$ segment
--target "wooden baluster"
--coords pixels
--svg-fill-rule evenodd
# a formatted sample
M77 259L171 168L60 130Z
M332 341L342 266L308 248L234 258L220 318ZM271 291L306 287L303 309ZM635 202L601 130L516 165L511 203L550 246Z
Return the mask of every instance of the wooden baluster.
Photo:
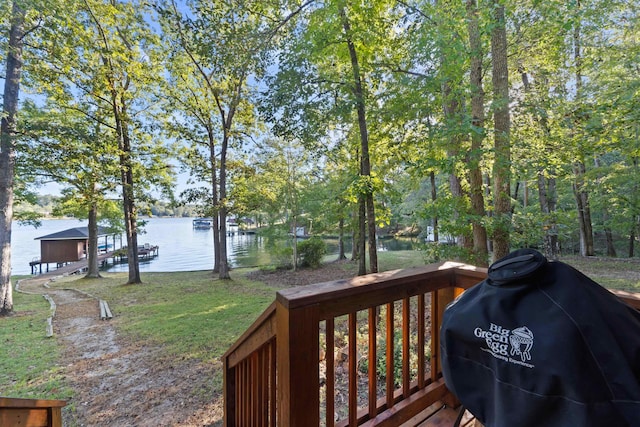
M425 372L426 368L425 363L425 337L426 332L425 323L425 294L419 294L417 300L417 330L418 366L418 387L421 389L425 387Z
M242 378L243 380L242 373L243 364L242 362L237 365L236 369L237 373L237 393L236 416L236 426L241 426L243 421L242 415L244 398L243 397L243 383Z
M431 346L430 375L431 381L436 381L438 377L439 338L438 313L439 312L438 303L437 291L433 291L431 294Z
M358 410L357 401L358 393L357 356L357 317L356 313L350 313L348 317L348 365L349 397L348 401L349 411L349 426L354 427L357 425L357 416Z
M269 373L270 375L270 395L269 399L270 403L270 427L276 427L277 422L277 416L276 418L277 410L276 381L276 369L277 365L276 352L276 341L272 340L269 346L270 351L269 354L271 364Z
M223 383L224 405L225 407L223 424L227 427L234 427L236 425L236 413L237 391L237 372L236 368L229 368L228 363L228 358L224 356L223 360L224 370Z
M250 425L250 393L249 370L249 360L251 359L246 359L243 363L242 375L243 375L242 383L243 397L243 421L242 425Z
M327 319L325 327L327 347L326 357L327 363L327 373L326 418L326 423L327 427L333 427L335 423L336 409L335 395L336 391L336 387L335 348L335 323L333 318Z
M402 358L402 377L403 385L402 383L403 397L404 399L408 398L410 393L410 368L409 364L410 360L410 298L404 298L402 302L402 319L403 317L402 332L403 347Z
M250 416L251 424L258 426L258 417L259 419L258 410L259 399L258 394L259 385L258 366L258 358L259 354L258 352L254 352L250 359L250 372L249 379L250 383L249 386L251 390L250 395Z
M334 318L326 319L325 331L326 335L326 407L326 427L334 427L335 421L335 368L334 364L335 358L335 333Z
M386 327L387 331L386 336L386 400L387 408L393 407L394 403L394 391L395 387L394 380L394 303L388 303L386 306Z
M258 357L258 406L257 410L258 414L258 426L262 427L266 427L266 419L265 410L267 406L267 394L265 393L268 375L267 366L265 362L266 360L266 346L264 346L259 350Z
M377 307L368 309L368 389L369 418L374 418L377 413L377 318Z

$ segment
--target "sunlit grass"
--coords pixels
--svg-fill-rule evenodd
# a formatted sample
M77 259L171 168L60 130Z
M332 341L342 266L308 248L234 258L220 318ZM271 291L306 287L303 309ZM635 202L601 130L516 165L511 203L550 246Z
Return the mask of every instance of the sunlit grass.
M623 290L633 292L640 292L640 259L616 258L584 257L573 256L571 257L564 257L560 260L565 262L577 269L604 287L611 289Z
M60 349L56 340L46 337L46 320L50 315L50 305L41 295L28 295L14 292L14 315L0 319L0 395L8 397L34 398L41 399L64 399L72 393L65 384L65 377L60 356Z
M143 284L125 285L127 273L104 274L102 279L77 279L72 283L73 287L107 301L114 316L113 323L121 333L134 341L162 346L167 357L194 358L207 361L219 358L242 332L256 319L275 297L275 290L261 284L248 281L242 272L234 271L231 281L220 281L209 272L149 273L142 275ZM53 286L66 287L72 285L64 282L56 282Z

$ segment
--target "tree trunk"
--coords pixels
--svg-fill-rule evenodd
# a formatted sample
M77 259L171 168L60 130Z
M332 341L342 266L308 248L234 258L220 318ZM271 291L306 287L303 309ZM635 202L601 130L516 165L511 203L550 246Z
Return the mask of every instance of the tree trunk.
M484 95L482 81L482 48L478 20L477 0L467 0L467 9L469 40L471 59L470 81L471 87L471 108L472 118L471 149L468 157L469 179L469 193L471 203L474 257L475 265L486 266L488 262L487 232L482 220L486 214L484 203L482 179L482 173L480 167L480 161L482 157L482 145L484 138Z
M298 263L297 240L297 226L298 226L297 222L297 218L295 214L293 215L292 216L292 225L291 223L292 231L292 248L293 268L293 272L297 271Z
M123 207L125 223L125 229L127 240L128 274L128 284L136 284L141 283L138 254L137 225L137 211L135 202L133 176L131 154L131 146L127 128L128 124L125 119L125 108L124 103L120 109L117 95L114 92L113 99L113 106L120 151L121 180L123 196Z
M227 123L225 123L225 127L221 150L220 175L220 183L219 192L220 196L219 211L220 246L219 265L219 278L225 280L230 279L229 266L228 266L226 238L227 234L226 223L227 216L226 199L226 161L229 138Z
M449 186L452 197L455 203L453 217L453 221L456 223L461 215L459 208L465 205L465 195L462 188L461 178L456 173L456 164L458 161L462 139L458 131L453 132L449 131L451 135L448 140L447 156L451 161L449 176ZM443 100L443 109L445 121L449 123L455 123L458 127L461 108L458 95L454 94L448 82L442 82L441 89ZM472 244L464 234L456 237L456 241L459 246L466 247L472 246Z
M578 210L580 237L580 252L582 256L594 256L593 232L588 193L585 188L584 181L584 177L586 173L586 169L584 161L579 158L581 155L580 143L578 143L578 151L577 155L578 159L574 164L574 173L575 177L574 186L574 193ZM579 15L575 20L575 24L573 37L574 45L574 55L576 75L576 110L581 102L583 85L582 72L581 43L581 23ZM574 118L574 122L578 123L583 119L578 116ZM581 5L580 0L577 0L577 9L579 12Z
M209 146L211 183L212 197L212 203L214 208L214 212L212 212L213 234L214 264L213 273L219 273L220 269L220 247L221 241L219 223L219 216L217 210L218 203L217 174L215 148L215 135L214 137L212 126L208 126L208 136Z
M357 255L358 263L358 275L363 275L367 274L366 265L366 203L363 195L359 195L358 202L358 239L357 237L358 245Z
M360 241L359 230L359 224L360 220L359 215L359 203L353 208L353 212L351 214L352 221L351 222L352 225L351 230L352 247L351 254L351 261L359 260Z
M541 164L538 169L537 182L540 207L541 212L544 216L544 224L543 251L546 258L550 260L557 260L559 256L558 233L557 223L555 219L556 201L556 188L555 171L552 169L548 171ZM540 126L545 138L550 138L551 134L548 123L546 111L542 113L533 112L535 122ZM519 69L526 95L530 97L532 94L532 87L527 72L522 68ZM549 90L538 81L538 88L542 87L541 94ZM542 109L542 106L536 104L536 110ZM549 151L548 147L545 151Z
M97 219L98 211L96 203L93 201L88 213L88 230L89 234L88 239L88 246L86 249L87 253L88 269L85 278L97 278L101 277L99 273L98 254L98 223Z
M607 256L610 257L617 257L617 255L616 250L614 245L614 241L611 228L607 226L604 227L605 232L607 249Z
M508 68L507 63L507 44L504 5L496 2L494 6L494 19L491 37L492 74L493 90L494 138L494 148L495 156L493 170L494 192L494 206L493 259L496 260L508 255L510 248L511 206L510 193L510 181L511 177L510 168L511 163L510 152L510 122Z
M22 59L25 11L14 1L12 7L11 21L4 88L3 104L0 128L0 316L11 314L13 310L13 302L11 278L11 238L13 214L13 201L15 158L16 118L18 106L22 67L23 63Z
M340 9L344 29L346 34L346 41L350 56L354 81L353 92L355 97L361 146L360 175L369 178L371 177L371 170L369 152L369 140L366 117L366 110L364 96L364 92L357 53L353 42L351 38L351 28L344 8ZM375 210L373 194L373 188L369 185L366 189L366 193L364 197L367 221L370 269L372 273L378 272Z
M552 214L555 210L555 178L545 178L544 170L538 170L538 192L541 212L545 215L545 219L543 243L543 251L546 258L550 260L557 260L559 255L559 251L557 235L557 226Z
M636 215L633 215L632 222L632 227L630 231L629 238L628 252L628 256L629 258L633 258L634 257L635 247L635 239L637 226L636 223Z
M588 194L585 189L584 178L586 170L583 162L579 161L574 164L574 173L575 179L573 187L578 213L580 240L580 254L583 256L594 256L593 232Z
M630 226L629 239L628 254L629 258L633 258L634 254L634 245L637 226L637 216L634 212L631 217ZM634 185L632 192L632 206L636 206L638 198L637 195L637 185ZM638 158L634 156L633 161L633 168L635 173L637 174L638 168ZM638 135L636 127L636 140Z
M339 221L339 229L338 250L338 257L337 259L338 261L347 259L346 258L344 244L344 218L341 217Z
M352 246L351 255L351 261L355 261L359 259L358 250L359 252L359 241L358 224L357 226L358 220L357 215L354 215L355 221L354 219L354 224L351 231ZM366 266L365 269L366 271Z
M430 173L431 195L431 200L434 205L437 200L437 190L436 185L435 174L432 170ZM434 215L433 222L433 234L434 242L439 242L438 215Z

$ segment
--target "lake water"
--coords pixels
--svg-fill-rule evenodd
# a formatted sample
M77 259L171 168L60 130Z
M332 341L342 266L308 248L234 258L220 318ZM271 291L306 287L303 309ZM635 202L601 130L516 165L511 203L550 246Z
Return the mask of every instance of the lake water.
M144 228L145 232L138 235L138 245L147 243L159 246L158 256L150 260L140 260L140 270L144 272L158 272L208 270L213 268L213 229L193 229L192 218L149 218ZM40 241L33 239L70 228L87 226L87 221L68 219L66 220L42 220L42 226L36 229L32 226L25 226L14 223L12 229L12 274L31 274L29 262L40 257ZM227 238L228 257L231 267L249 267L272 264L268 241L264 238L253 235L236 235ZM411 243L392 240L380 241L380 250L412 249ZM127 271L127 263L111 266L108 271ZM336 243L328 241L328 253L337 253Z

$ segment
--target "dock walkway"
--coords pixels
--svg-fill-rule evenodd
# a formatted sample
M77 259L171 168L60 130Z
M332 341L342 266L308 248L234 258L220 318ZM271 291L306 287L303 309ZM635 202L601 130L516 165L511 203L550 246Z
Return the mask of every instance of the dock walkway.
M86 271L88 268L88 259L85 259L70 263L56 268L50 271L47 264L47 271L43 273L42 270L42 263L31 262L32 270L32 274L35 274L34 269L37 264L40 268L40 274L38 275L44 277L51 276L68 275L75 274ZM114 251L98 254L98 261L99 263L105 260L114 256Z

